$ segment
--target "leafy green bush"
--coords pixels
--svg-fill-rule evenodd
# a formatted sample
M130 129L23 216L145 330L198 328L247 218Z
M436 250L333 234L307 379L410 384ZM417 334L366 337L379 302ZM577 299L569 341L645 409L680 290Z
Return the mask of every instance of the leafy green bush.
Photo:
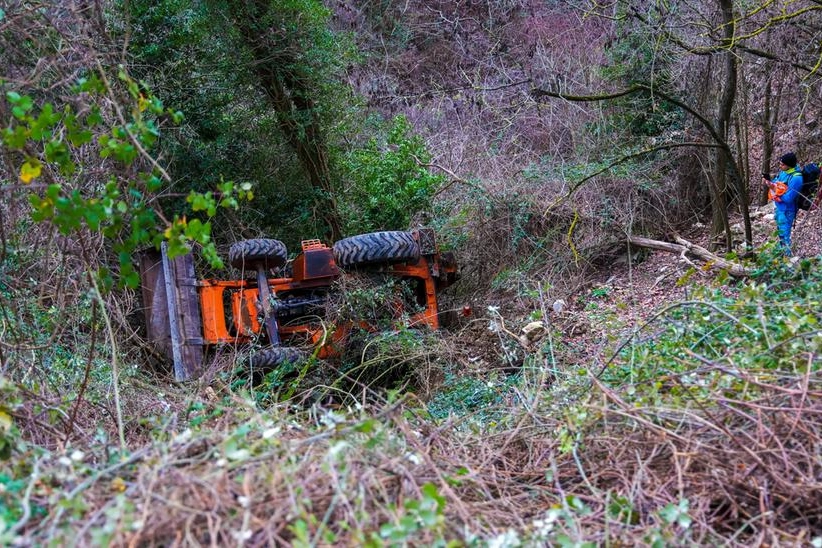
M696 287L690 300L672 305L651 323L654 337L623 349L618 359L606 370L603 378L615 386L623 386L631 397L650 402L662 397L708 397L718 389L749 398L756 390L744 380L748 371L769 376L783 372L793 374L802 373L808 366L808 355L817 355L822 348L819 307L822 297L822 274L818 259L806 259L794 266L782 259L775 260L768 254L760 255L758 276L748 281L735 282L721 275L712 286ZM711 366L701 374L700 366ZM820 367L815 363L810 366L815 369Z
M171 257L186 252L191 242L202 244L205 256L215 264L221 262L211 239L211 218L215 216L218 207L237 208L238 200L252 198L250 186L225 182L217 186L219 194L191 192L187 198L192 218L179 214L171 221L166 220L156 204L157 196L169 181L166 171L146 152L157 144L162 120L177 123L183 118L181 113L168 108L142 84L120 69L113 84L104 73L92 73L76 82L69 91L79 102L88 102L80 110L69 101L57 106L6 87L5 98L13 114L11 122L0 134L0 144L7 153L6 160L24 185L41 178L49 182L44 191L33 192L30 196L33 221L50 222L62 235L79 234L86 230L101 235L109 241L119 262L120 282L134 288L140 282L132 264L133 253L140 247L168 242ZM88 163L92 162L85 153L88 147L96 147L97 162L107 166L91 180L77 164L79 158ZM129 114L106 120L101 108L116 92L124 92L121 109ZM102 269L104 286L111 280L107 270Z
M348 233L360 233L381 230L403 230L409 227L415 214L429 211L434 193L443 180L442 176L431 174L425 166L432 159L421 136L411 134L411 125L405 117L399 116L394 119L383 142L376 137L369 140L364 147L352 151L345 156L344 165L350 184L350 191L344 195L344 207Z

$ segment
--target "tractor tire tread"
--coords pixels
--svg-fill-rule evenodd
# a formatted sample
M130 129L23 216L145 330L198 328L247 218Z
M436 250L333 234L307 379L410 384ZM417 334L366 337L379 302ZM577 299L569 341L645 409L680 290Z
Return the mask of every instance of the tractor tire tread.
M288 347L271 347L262 349L258 351L250 357L249 363L252 369L258 371L265 371L272 370L287 362L298 363L304 361L308 356L300 349Z
M250 239L238 241L230 247L229 254L229 262L236 269L251 271L255 270L258 263L261 263L265 269L277 268L283 266L287 260L287 250L285 244L278 240L270 239Z
M415 261L420 258L420 248L412 233L404 231L382 231L349 237L334 243L333 248L335 259L338 265L344 268L370 264Z

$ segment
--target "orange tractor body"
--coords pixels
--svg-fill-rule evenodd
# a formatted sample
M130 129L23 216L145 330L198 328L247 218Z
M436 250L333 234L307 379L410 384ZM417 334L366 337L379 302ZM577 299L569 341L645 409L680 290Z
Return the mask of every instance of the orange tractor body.
M411 327L440 328L438 292L460 278L453 256L439 253L432 229L420 229L409 232L384 232L361 235L339 241L331 248L316 240L303 241L301 252L292 260L289 276L269 277L271 266L285 266L285 247L275 240L249 240L232 247L230 257L233 267L251 272L256 269L256 279L195 279L192 254L170 259L163 250L146 252L141 256L140 267L148 337L174 364L175 376L180 381L198 376L209 347L222 344L244 344L261 341L275 347L286 346L312 347L320 359L335 356L352 325L329 325L323 316L330 294L337 290L336 282L350 271L375 272L404 280L413 291L414 312L410 317Z

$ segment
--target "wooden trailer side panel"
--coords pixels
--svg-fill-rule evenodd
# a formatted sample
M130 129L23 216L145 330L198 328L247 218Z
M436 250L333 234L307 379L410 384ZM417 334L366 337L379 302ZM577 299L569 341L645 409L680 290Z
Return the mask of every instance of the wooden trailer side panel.
M148 338L164 356L173 362L176 381L185 381L197 378L201 373L204 354L204 344L202 334L202 323L197 285L192 254L188 254L171 259L167 257L164 245L162 251L150 250L143 252L140 256L140 271L144 311Z

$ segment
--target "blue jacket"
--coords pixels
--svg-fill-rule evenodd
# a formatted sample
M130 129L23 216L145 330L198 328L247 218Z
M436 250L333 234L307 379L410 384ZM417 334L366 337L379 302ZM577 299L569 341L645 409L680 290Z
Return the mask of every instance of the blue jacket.
M780 201L775 201L775 207L784 211L791 210L795 212L797 208L797 199L801 192L803 180L800 170L795 167L784 171L780 171L774 181L786 183L788 188L786 192L780 197Z

